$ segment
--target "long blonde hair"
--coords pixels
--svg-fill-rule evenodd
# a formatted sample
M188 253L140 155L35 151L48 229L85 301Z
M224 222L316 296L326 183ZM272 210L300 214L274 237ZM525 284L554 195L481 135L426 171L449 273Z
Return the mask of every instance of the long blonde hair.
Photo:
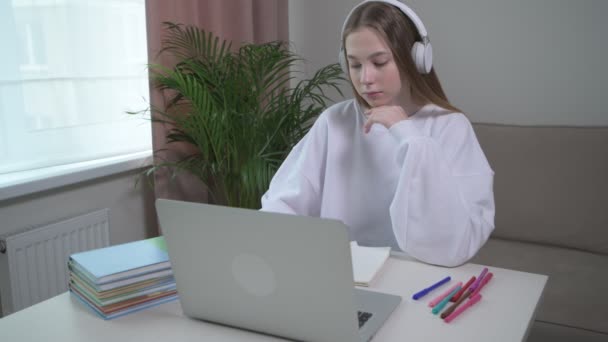
M342 46L346 47L345 42L349 34L363 27L367 27L376 31L384 38L392 53L402 78L407 79L411 86L412 97L422 103L432 103L440 107L456 112L462 112L449 102L433 67L429 74L420 74L417 70L411 55L411 50L414 42L422 40L418 30L412 21L399 9L387 3L379 2L368 2L357 7L348 18L342 34ZM356 99L363 106L370 107L368 103L359 95L351 82ZM344 59L348 67L347 51L344 47Z

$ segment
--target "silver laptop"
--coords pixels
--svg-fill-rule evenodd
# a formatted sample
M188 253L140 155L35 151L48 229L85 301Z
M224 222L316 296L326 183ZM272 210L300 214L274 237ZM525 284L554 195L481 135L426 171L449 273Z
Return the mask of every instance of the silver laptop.
M355 288L347 227L337 220L333 220L263 212L196 203L159 199L156 204L160 225L166 242L184 315L194 318L296 340L346 342L370 340L401 301L402 297Z

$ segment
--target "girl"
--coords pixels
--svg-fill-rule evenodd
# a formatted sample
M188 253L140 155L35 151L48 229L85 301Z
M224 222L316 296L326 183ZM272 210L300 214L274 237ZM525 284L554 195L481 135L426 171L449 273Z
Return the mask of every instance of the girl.
M343 24L341 57L355 94L355 98L333 105L321 114L309 132L293 149L275 175L268 190L262 197L262 210L337 219L343 221L349 228L350 238L365 246L391 246L427 263L448 266L460 265L472 258L486 241L494 228L493 172L481 149L468 119L448 101L432 66L432 49L421 21L411 9L396 0L366 1L353 8Z

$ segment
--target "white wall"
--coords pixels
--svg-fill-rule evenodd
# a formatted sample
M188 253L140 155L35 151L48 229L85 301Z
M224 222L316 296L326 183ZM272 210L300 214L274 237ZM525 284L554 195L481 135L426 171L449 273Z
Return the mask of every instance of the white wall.
M415 10L424 22L434 49L436 70L450 100L464 111L473 121L529 125L561 125L608 126L608 114L603 100L608 87L603 83L608 79L608 68L603 64L608 58L608 46L604 35L608 30L608 21L603 19L608 10L608 0L583 0L577 1L553 0L407 0L407 4ZM298 53L309 61L309 71L327 64L336 62L340 30L346 14L360 0L289 0L290 38Z
M104 208L109 208L110 241L112 245L141 239L153 236L156 232L156 220L153 208L153 192L151 188L142 183L134 189L134 183L137 171L133 171L61 188L3 201L0 201L0 235L8 234L26 227L34 227L57 221ZM4 274L0 274L0 281L5 281ZM0 254L0 262L7 262L2 258ZM2 310L0 305L0 318ZM4 269L1 264L0 269Z
M26 227L33 227L65 219L104 208L109 208L110 232L110 243L115 244L140 239L149 235L155 227L152 191L149 186L141 183L135 188L136 171L110 176L57 189L34 194L0 202L0 235L10 233Z

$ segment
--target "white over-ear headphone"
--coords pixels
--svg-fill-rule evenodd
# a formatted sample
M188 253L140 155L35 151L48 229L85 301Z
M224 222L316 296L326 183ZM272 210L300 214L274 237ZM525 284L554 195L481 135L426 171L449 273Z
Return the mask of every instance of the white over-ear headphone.
M350 11L343 24L340 39L342 42L342 38L346 24L348 20L356 8L367 2L383 2L394 6L401 10L405 15L409 17L416 27L421 37L421 41L415 42L412 48L411 53L414 62L419 73L423 74L427 74L431 71L433 59L432 54L432 47L426 30L421 20L413 10L398 0L365 0ZM344 72L348 75L348 69L344 54L344 47L342 43L340 43L339 60Z

